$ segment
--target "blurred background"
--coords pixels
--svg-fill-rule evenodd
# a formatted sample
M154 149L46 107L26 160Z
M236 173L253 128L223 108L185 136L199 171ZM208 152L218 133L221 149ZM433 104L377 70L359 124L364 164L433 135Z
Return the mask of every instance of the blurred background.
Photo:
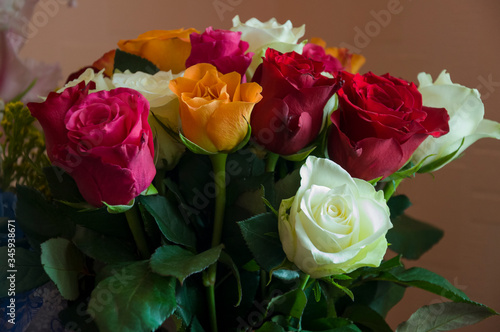
M281 24L290 19L295 26L306 24L306 38L321 37L327 42L327 46L343 46L365 56L367 60L360 73L371 71L379 75L386 73L415 82L419 72L426 71L435 78L443 69L447 69L453 81L480 91L486 110L486 118L500 122L500 38L500 2L496 0L440 0L366 0L358 1L312 0L307 2L295 0L266 1L262 0L187 0L181 1L159 0L78 0L76 8L68 8L65 0L41 0L34 13L27 35L28 39L21 53L23 57L61 65L64 77L84 66L89 65L107 51L116 47L117 40L134 38L147 30L160 29L195 28L202 31L209 26L228 30L236 13L244 21L254 16L263 22L275 16ZM407 212L413 217L432 224L446 231L444 238L418 261L405 261L406 266L420 266L431 270L445 277L457 287L465 291L470 298L500 311L500 177L498 173L500 162L500 141L484 139L467 150L465 156L431 175L421 175L403 182L397 192L408 195L414 204ZM409 288L402 302L390 312L388 318L393 328L406 319L419 307L446 300L436 295ZM460 331L500 331L500 318L496 317Z

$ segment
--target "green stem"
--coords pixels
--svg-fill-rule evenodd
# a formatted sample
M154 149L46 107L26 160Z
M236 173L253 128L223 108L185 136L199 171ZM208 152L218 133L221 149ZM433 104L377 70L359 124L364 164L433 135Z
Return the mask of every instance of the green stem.
M310 274L309 276L308 273L302 282L299 288L299 289L304 290L305 290L305 288L310 278Z
M274 172L277 162L279 158L279 155L271 152L268 152L266 162L266 172Z
M137 247L140 253L142 259L147 259L150 257L150 252L146 240L144 231L141 224L141 219L139 215L138 210L137 204L134 204L134 206L125 212L125 214L129 227L131 231Z
M215 289L214 291L215 286L210 284L207 288L207 298L209 306L209 313L211 329L212 332L217 332L218 330L216 314L215 297Z
M227 158L227 154L219 153L220 154L211 155L210 157L215 175L214 174L214 178L216 189L216 198L215 207L214 224L212 240L212 248L218 246L221 242L222 229L223 223L226 200L226 180L225 167Z
M388 182L385 186L383 190L384 192L384 197L387 202L392 196L401 182L403 180L401 179L396 179L398 180L393 180Z
M267 280L267 274L265 270L263 269L261 269L260 272L260 284L261 298L264 299L265 297L265 291Z
M225 169L227 157L227 154L219 153L219 154L210 155L211 160L214 173L215 173L214 178L216 189L216 197L212 241L211 245L213 249L221 243L222 231L226 199L226 192ZM217 332L217 322L215 302L215 292L216 272L217 264L213 263L208 269L204 283L207 287L207 297L209 308L212 332Z

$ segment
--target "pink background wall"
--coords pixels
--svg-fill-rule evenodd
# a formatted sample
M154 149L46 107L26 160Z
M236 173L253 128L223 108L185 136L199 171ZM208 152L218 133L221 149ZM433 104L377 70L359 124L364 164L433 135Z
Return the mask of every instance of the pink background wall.
M172 1L166 0L79 0L77 8L70 9L58 4L64 0L42 0L34 15L32 36L23 50L23 55L48 62L60 62L65 76L80 67L91 63L107 50L114 48L119 39L134 38L141 33L153 29L172 29L194 27L201 30L208 26L229 29L233 15L239 14L243 21L255 16L263 21L275 16L282 23L289 18L296 26L306 23L306 38L317 36L326 40L329 46L348 44L357 48L368 60L361 72L372 71L377 74L389 73L415 82L418 72L425 71L436 77L443 68L449 71L454 82L480 89L486 108L486 117L500 122L500 66L499 62L500 2L493 0L445 0L437 1L385 0L359 1L313 0L307 2L294 0L267 1L259 0ZM468 149L464 157L435 173L435 178L429 175L421 175L402 184L399 191L410 196L414 204L408 212L414 217L429 222L445 230L445 238L417 262L407 262L408 266L417 265L439 273L464 290L474 300L488 305L500 312L499 260L500 250L500 179L498 172L500 161L500 141L483 140ZM393 328L419 307L441 301L439 297L422 291L410 289L400 305L388 315ZM484 322L461 331L500 331L500 318L490 318ZM394 12L380 21L380 12L392 8Z

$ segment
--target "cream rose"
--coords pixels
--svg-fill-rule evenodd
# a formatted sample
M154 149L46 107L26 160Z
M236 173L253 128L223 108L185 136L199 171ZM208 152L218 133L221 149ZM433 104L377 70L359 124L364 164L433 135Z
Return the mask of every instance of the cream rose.
M429 155L432 155L424 161L423 165L426 165L452 153L460 147L460 149L454 158L438 166L429 171L437 170L459 156L462 152L479 139L488 137L500 139L500 124L494 121L484 119L484 106L481 100L478 90L469 88L452 82L449 74L444 69L433 84L431 74L423 73L418 74L419 86L418 90L421 92L424 106L441 108L442 107L446 109L450 117L449 124L449 133L438 138L428 137L417 149L411 159L413 163L417 164Z
M92 68L88 68L76 79L69 82L62 88L56 92L60 93L69 87L77 86L80 82L85 81L85 84L88 84L90 82L94 82L96 85L95 89L90 90L89 93L106 90L107 91L114 89L115 87L112 82L109 78L104 76L104 69L95 74L94 70Z
M364 266L375 267L379 265L387 249L386 233L392 226L387 205L382 192L376 190L366 181L354 178L333 161L309 156L300 171L301 179L300 187L295 196L282 202L279 211L279 236L288 259L294 263L304 272L315 278L338 274L347 273Z
M185 146L178 140L177 134L179 130L180 122L178 97L170 90L169 85L170 81L182 75L182 74L173 75L170 71L168 72L160 71L153 75L138 71L134 73L127 70L123 73L115 73L113 76L113 84L118 87L126 87L131 88L141 93L149 101L151 109L150 115L148 121L151 126L155 139L155 152L158 159L156 163L157 167L163 167L171 170L177 163L185 150Z
M255 18L251 18L243 24L237 14L233 19L233 24L232 31L241 31L241 39L249 43L249 47L248 51L254 53L252 62L247 71L248 78L252 77L256 69L261 62L267 48L272 48L282 53L294 51L301 53L305 43L297 44L298 40L305 35L305 25L294 28L290 19L283 24L279 24L275 18L273 18L266 22L262 22Z

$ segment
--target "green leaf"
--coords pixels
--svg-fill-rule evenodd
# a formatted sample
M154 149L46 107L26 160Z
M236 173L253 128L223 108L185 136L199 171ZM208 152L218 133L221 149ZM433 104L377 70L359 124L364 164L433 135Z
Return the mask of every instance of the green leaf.
M125 214L112 214L108 213L107 208L103 207L95 210L79 211L66 207L66 211L68 218L76 223L76 224L103 234L123 239L133 239L126 219Z
M371 185L375 186L382 178L383 177L380 177L373 179L369 181L368 181Z
M153 184L149 184L151 185L140 194L142 195L147 196L151 195L155 195L158 194L158 190L155 188Z
M43 172L48 182L50 190L52 197L56 200L63 200L67 202L75 203L80 202L85 202L73 178L66 172L60 168L53 166L43 168Z
M196 240L194 232L189 227L186 223L185 220L179 210L177 204L163 196L138 196L140 203L144 205L146 209L155 219L162 234L170 241L174 243L183 245L192 248L194 248L196 244Z
M276 206L278 210L282 200L290 198L296 195L297 190L299 189L300 183L300 169L296 169L285 177L277 182L275 186L275 203L276 201L275 207Z
M433 293L449 299L455 302L471 302L465 293L453 286L451 283L441 276L435 273L425 269L417 267L414 267L407 270L394 271L394 273L384 272L376 279L394 282L408 286L416 287Z
M422 160L416 165L414 165L410 162L406 164L403 168L394 173L386 179L383 181L396 181L415 176L415 173L419 172L424 162L429 156Z
M139 71L153 75L159 71L159 70L153 63L146 59L136 55L132 54L116 49L114 61L114 70L118 70L124 73L127 69L134 73Z
M367 306L361 305L355 305L347 308L344 312L342 316L358 324L369 328L373 331L382 332L392 332L392 330L386 322L383 317L379 315L376 311Z
M187 138L180 132L179 131L179 136L183 144L191 151L196 154L209 155L213 155L219 153L217 152L212 152L205 149L201 147Z
M318 146L314 145L311 147L307 147L301 150L294 154L288 155L280 155L283 159L296 162L305 160L316 148Z
M388 312L403 298L406 288L406 287L393 282L383 281L368 281L359 286L352 289L356 300L356 304L367 305L381 316L386 317ZM348 303L352 305L352 302Z
M192 274L200 272L207 268L218 260L223 246L221 245L196 255L189 251L178 246L170 245L166 245L158 248L151 257L150 264L153 272L165 276L172 276L177 278L180 282L182 284L185 279Z
M110 237L80 226L77 226L75 234L72 240L79 250L83 252L86 255L102 262L111 264L138 260L137 259L134 248L130 243L125 242L121 239Z
M259 332L285 332L285 329L282 327L273 322L266 322L258 329L254 331Z
M443 231L429 224L416 220L406 215L402 215L392 221L393 228L389 230L386 236L387 240L390 244L389 249L400 254L405 258L410 259L418 259L438 242L444 235Z
M444 303L437 303L425 306L420 308L412 315L408 321L404 322L397 327L397 332L416 332L447 331L454 330L471 325L475 324L493 315L498 315L494 311L487 307L479 304L446 302Z
M66 239L60 238L53 238L41 244L41 248L42 252L41 257L41 262L46 273L56 285L63 297L68 300L73 300L77 299L79 294L78 283L78 277L84 268L84 258L83 256L73 243Z
M412 204L408 197L404 195L398 195L396 196L392 196L387 203L388 206L390 210L390 216L392 220L396 219L398 217L403 214L405 210L409 208Z
M270 271L271 276L286 281L291 281L300 278L300 274L298 268L292 263L286 259L280 264L280 265L274 268Z
M273 234L277 235L278 233L277 217L272 213L264 213L239 222L238 223L244 238L249 248L258 264L267 271L271 271L275 267L281 264L285 258L281 243L278 236L272 236Z
M307 297L302 289L296 289L286 293L282 295L277 296L271 299L267 307L268 315L279 313L299 319L301 317L305 307L307 303Z
M197 329L199 323L196 318L196 313L205 311L206 306L205 287L197 279L193 278L192 279L188 279L181 286L177 288L176 295L176 301L177 305L175 313L177 317L181 318L185 326L191 327L190 331L203 331L203 329Z
M8 296L8 290L10 286L10 279L6 279L11 276L10 270L15 270L15 291L19 293L30 290L46 283L49 279L40 262L40 253L19 247L15 247L15 264L14 268L8 265L8 259L11 258L8 254L8 247L0 247L0 298Z
M151 271L148 261L140 261L123 267L110 276L98 283L92 293L87 311L95 320L101 331L135 332L156 330L166 319L172 315L176 307L175 290L177 281L172 277L163 277Z
M348 288L334 281L333 278L324 278L325 281L327 281L333 285L343 292L353 301L354 301L354 296L351 290Z
M361 332L361 330L354 324L351 321L341 317L327 317L319 319L313 321L308 324L308 329L313 331L332 332Z
M103 201L102 203L107 207L107 211L111 214L118 214L123 213L129 210L133 207L135 203L135 199L133 199L126 205L110 205Z
M434 161L422 167L418 170L418 173L426 173L431 172L443 166L454 158L463 145L465 140L465 138L463 138L458 148L453 152Z
M88 298L81 297L77 300L68 302L68 305L59 312L58 317L61 321L62 326L64 326L66 331L83 332L93 332L98 331L97 326L93 318L89 316L86 312L87 307L88 303Z
M74 222L56 206L47 201L41 193L32 188L22 186L18 186L17 191L18 199L16 212L17 218L16 222L29 238L34 249L38 250L40 243L52 238L59 237L70 238L74 235L75 226Z
M228 254L224 251L222 251L219 259L221 263L227 266L231 271L236 280L237 286L238 296L238 300L234 307L236 307L240 305L242 300L243 294L242 286L241 283L241 279L239 271L236 265L229 254Z

